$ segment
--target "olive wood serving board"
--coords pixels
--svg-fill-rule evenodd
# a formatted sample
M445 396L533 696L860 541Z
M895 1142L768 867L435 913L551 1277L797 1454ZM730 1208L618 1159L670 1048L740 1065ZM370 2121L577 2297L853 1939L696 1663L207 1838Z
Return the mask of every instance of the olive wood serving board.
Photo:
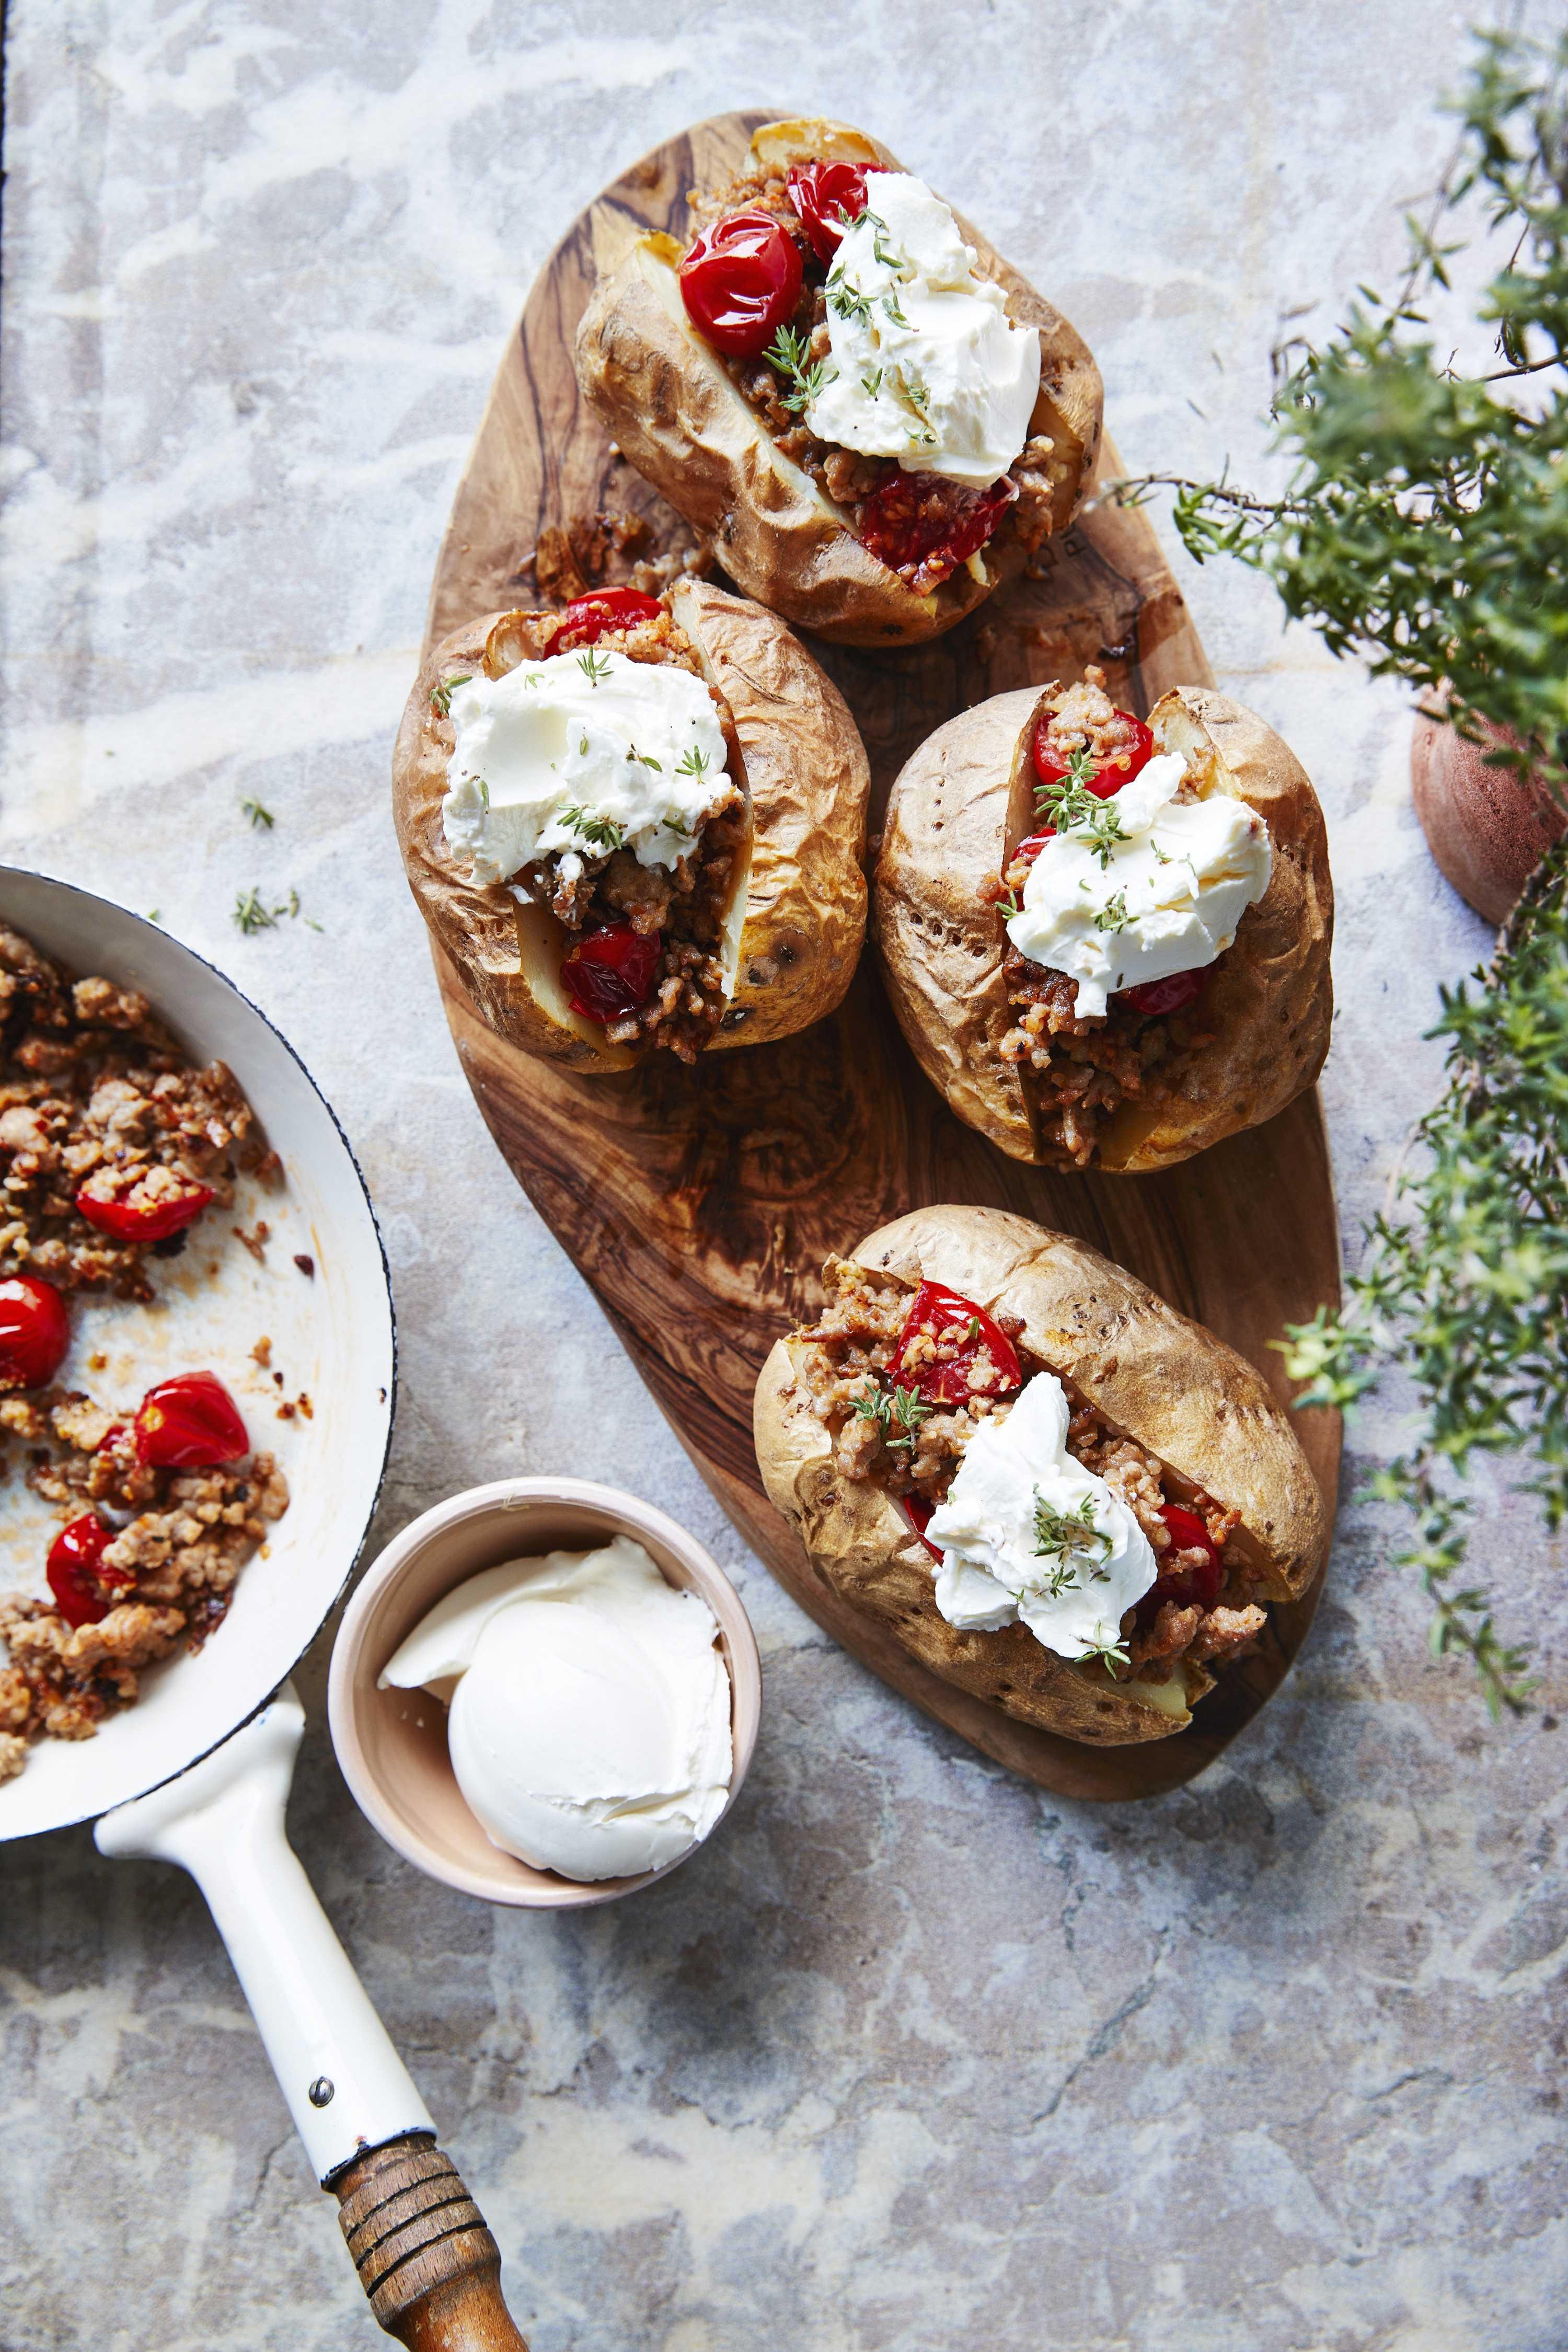
M1000 1763L1064 1796L1119 1801L1162 1792L1194 1777L1233 1739L1279 1685L1310 1622L1322 1579L1294 1606L1275 1609L1258 1653L1228 1672L1183 1735L1136 1747L1093 1749L1021 1725L916 1664L881 1625L848 1608L812 1569L795 1535L763 1496L751 1438L752 1386L772 1342L818 1303L820 1264L898 1213L939 1201L997 1204L1085 1238L1234 1344L1288 1397L1273 1339L1339 1296L1338 1223L1317 1097L1309 1093L1272 1122L1157 1177L1083 1177L1015 1164L953 1118L915 1066L888 1008L870 949L837 1015L777 1045L708 1055L693 1071L667 1055L631 1074L582 1077L509 1046L479 1022L449 964L436 955L445 1006L468 1083L508 1164L594 1289L687 1451L742 1534L807 1613L886 1682ZM691 541L689 530L620 457L576 390L571 341L596 275L647 230L686 231L685 191L727 175L766 112L705 121L645 156L580 215L543 269L503 357L451 515L432 584L427 643L483 612L562 595L561 551L599 513L646 518L653 551ZM807 642L848 700L871 759L874 832L892 778L921 740L958 711L994 694L1104 665L1115 700L1142 715L1169 686L1213 681L1184 602L1145 516L1100 507L1047 552L1040 577L1017 581L943 638L908 651L860 651ZM1299 1429L1331 1511L1339 1477L1339 1419L1321 1411L1299 1417ZM1100 475L1119 470L1107 445Z

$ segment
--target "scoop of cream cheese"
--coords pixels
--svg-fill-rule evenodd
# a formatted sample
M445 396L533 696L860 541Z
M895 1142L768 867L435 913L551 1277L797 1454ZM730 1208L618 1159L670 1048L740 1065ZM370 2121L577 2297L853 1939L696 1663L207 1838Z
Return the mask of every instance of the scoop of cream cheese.
M439 1602L404 1642L379 1677L380 1687L423 1687L449 1703L447 1735L452 1767L464 1798L494 1844L532 1864L582 1882L634 1874L670 1864L708 1834L724 1807L732 1770L730 1686L712 1612L700 1594L672 1589L642 1545L620 1536L599 1550L512 1561L471 1578Z
M455 737L441 813L447 845L469 860L476 882L504 883L534 858L563 852L563 870L572 878L566 861L624 845L644 866L673 865L690 846L693 832L730 792L725 739L711 698L700 678L675 664L636 662L622 653L589 651L521 665L493 680L479 673L450 688L449 705Z
M1044 1370L1028 1381L1006 1415L984 1419L971 1438L947 1496L931 1517L924 1533L944 1554L934 1579L936 1604L946 1621L960 1630L995 1630L1020 1620L1049 1651L1071 1660L1120 1641L1120 1618L1156 1580L1156 1556L1131 1511L1111 1488L1066 1451L1069 1410L1060 1381ZM1080 1519L1088 1504L1088 1522L1080 1533L1041 1528L1045 1515ZM1041 1549L1042 1531L1063 1537L1057 1548Z
M1175 797L1186 772L1180 754L1156 754L1103 807L1114 810L1121 830L1104 857L1086 832L1059 829L1037 856L1024 886L1019 912L1006 922L1007 937L1025 957L1076 979L1079 1014L1104 1014L1111 993L1210 964L1233 943L1242 913L1269 887L1273 856L1266 824L1247 804L1222 792L1185 802Z
M975 253L963 243L951 209L921 181L902 173L875 173L868 177L868 211L843 236L826 286L829 347L820 389L805 411L805 422L816 436L866 455L895 457L906 470L933 472L971 487L984 488L1004 476L1023 447L1040 384L1039 332L1010 322L1002 288L975 275Z

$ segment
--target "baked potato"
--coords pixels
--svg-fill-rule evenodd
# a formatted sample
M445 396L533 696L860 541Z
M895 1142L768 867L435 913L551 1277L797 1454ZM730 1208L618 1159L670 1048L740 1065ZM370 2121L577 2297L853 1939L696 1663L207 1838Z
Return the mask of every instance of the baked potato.
M894 1220L826 1269L826 1303L818 1321L777 1342L754 1393L754 1440L771 1501L796 1528L815 1569L845 1601L883 1621L921 1665L1024 1722L1079 1741L1114 1746L1166 1738L1184 1728L1219 1665L1248 1649L1265 1627L1267 1604L1297 1599L1309 1588L1325 1551L1328 1528L1322 1498L1285 1414L1250 1364L1085 1244L998 1210L938 1205Z
M662 1047L690 1063L700 1051L772 1041L830 1013L848 986L863 943L867 897L863 868L868 774L865 751L843 698L788 629L765 609L701 581L681 579L658 598L625 588L594 590L559 613L492 613L448 636L426 661L408 699L394 754L394 803L398 837L414 898L484 1020L510 1043L590 1073L625 1069Z
M1099 447L1103 394L1097 367L1078 333L984 239L872 139L835 121L793 119L758 129L746 163L724 189L692 194L698 238L686 248L667 234L645 236L595 289L578 328L574 357L580 387L629 461L710 541L723 568L746 593L803 626L841 643L874 646L917 643L952 627L1073 518ZM880 211L868 205L868 174Z
M1113 706L1095 668L1079 685L1004 694L956 717L927 739L895 780L873 881L873 927L893 1008L919 1063L957 1115L1018 1160L1135 1173L1163 1169L1275 1115L1317 1077L1331 1035L1332 896L1322 814L1309 778L1283 741L1256 715L1208 688L1178 688L1161 698L1145 724Z

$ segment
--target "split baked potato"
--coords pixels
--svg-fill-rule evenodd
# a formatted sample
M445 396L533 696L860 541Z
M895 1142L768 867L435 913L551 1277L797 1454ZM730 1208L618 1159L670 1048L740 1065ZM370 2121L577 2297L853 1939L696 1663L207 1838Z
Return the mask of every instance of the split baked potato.
M840 240L868 210L866 175L905 171L878 141L835 121L792 119L758 129L746 163L724 190L692 193L699 241L686 247L666 234L645 236L595 289L579 325L574 355L580 387L627 458L712 545L721 564L746 593L803 626L843 644L875 646L918 643L953 626L1074 516L1100 446L1102 398L1100 373L1078 332L965 221L941 209L946 233L969 247L973 277L1016 333L1037 333L1038 364L988 487L970 470L948 482L914 463L941 436L924 428L931 385L883 353L868 373L824 356L844 302L886 334L913 329L898 306L844 288ZM905 462L808 430L823 369L890 403L896 383L910 410ZM727 278L724 241L736 223L752 225ZM720 294L694 295L696 266L722 278Z
M863 867L869 771L844 698L774 614L705 582L682 578L657 599L627 589L595 590L560 613L493 613L454 633L432 652L410 693L393 756L397 835L415 900L484 1020L510 1043L589 1073L626 1069L664 1046L690 1062L698 1052L773 1041L831 1013L850 983L863 942L868 901ZM485 757L499 757L496 682L514 677L542 690L501 716L516 733L563 684L565 705L594 722L595 757L621 723L627 770L655 793L687 792L664 862L649 863L632 847L626 797L563 812L575 832L541 834L542 853L516 869L482 837L492 815L489 783L462 768L459 722L468 709ZM656 673L672 672L686 698L690 750L678 773L613 714ZM691 778L716 787L692 814Z
M923 742L894 782L874 877L872 926L895 1014L921 1066L957 1115L1017 1160L1137 1173L1164 1168L1275 1115L1317 1078L1331 1036L1332 897L1322 811L1300 761L1260 718L1206 687L1168 691L1143 723L1113 709L1096 669L1079 686L1005 693L954 718ZM1240 883L1216 851L1215 887L1232 910L1247 887L1262 890L1230 925L1203 932L1198 867L1162 848L1160 832L1119 829L1157 762L1178 781L1166 816L1227 828L1253 859L1254 884ZM1112 987L1100 1013L1083 1011L1084 982L1013 945L1037 885L1045 901L1063 866L1083 894L1070 923L1053 901L1053 939L1077 929L1072 952ZM1149 966L1163 977L1120 992L1119 962L1163 933L1182 945ZM1178 887L1187 894L1180 916L1152 906ZM1140 887L1152 911L1135 918ZM1142 881L1117 893L1122 871ZM1195 971L1166 969L1195 955Z
M1329 1525L1321 1496L1285 1413L1248 1362L1085 1244L994 1209L938 1205L894 1220L826 1269L826 1305L816 1323L779 1340L764 1364L754 1396L754 1440L766 1493L796 1528L815 1569L845 1601L883 1622L921 1664L1021 1721L1081 1742L1116 1746L1166 1738L1184 1728L1219 1665L1250 1647L1265 1628L1268 1604L1298 1600L1310 1587L1325 1552ZM1005 1443L1008 1421L1037 1404L1068 1431L1058 1465L1079 1515L1045 1516L1039 1486L1027 1535L1036 1631L1023 1618L953 1601L964 1561L931 1542L958 1507L965 1462ZM1039 1636L1101 1593L1129 1605L1092 1640L1077 1633L1059 1654ZM1122 1523L1122 1560L1142 1560L1112 1583L1111 1517ZM993 1473L981 1511L1003 1511Z

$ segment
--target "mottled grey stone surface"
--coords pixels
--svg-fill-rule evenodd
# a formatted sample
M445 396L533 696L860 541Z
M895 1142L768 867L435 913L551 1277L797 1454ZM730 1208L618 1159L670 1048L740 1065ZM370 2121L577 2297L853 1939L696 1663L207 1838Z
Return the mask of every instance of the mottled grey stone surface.
M1544 1719L1494 1731L1460 1674L1427 1661L1421 1596L1383 1572L1371 1516L1347 1509L1315 1634L1283 1696L1196 1787L1138 1810L1091 1811L1016 1785L911 1712L826 1643L742 1552L489 1141L456 1066L387 824L385 770L441 525L501 343L531 276L579 205L658 137L710 110L777 99L865 120L969 209L1089 335L1131 466L1259 466L1268 353L1281 310L1394 266L1399 209L1430 182L1450 136L1427 103L1461 53L1456 0L1087 0L649 7L606 0L591 11L470 0L12 0L5 231L5 727L0 850L147 908L234 974L295 1040L339 1108L366 1165L395 1266L405 1378L383 1536L441 1493L513 1468L601 1474L662 1501L735 1566L765 1653L766 1721L746 1797L714 1845L647 1897L568 1923L491 1912L424 1882L385 1849L349 1801L321 1729L324 1641L301 1676L313 1720L290 1818L300 1854L505 2248L509 2290L538 2350L943 2352L961 2344L1137 2352L1560 2352L1568 2290L1563 2137L1563 1738ZM295 2351L371 2341L371 2324L201 1903L172 1869L104 1862L73 1832L0 1858L5 2140L0 2344ZM1183 571L1221 681L1284 730L1321 784L1341 888L1338 1040L1325 1086L1348 1248L1438 1066L1417 1033L1487 936L1435 875L1407 809L1405 710L1294 634L1247 575ZM1486 1547L1515 1631L1539 1626L1550 1694L1563 1691L1562 1554L1505 1510ZM242 940L226 910L253 881L319 919ZM1363 1458L1398 1443L1396 1396L1360 1423ZM237 813L247 792L278 812L276 831L253 837Z

